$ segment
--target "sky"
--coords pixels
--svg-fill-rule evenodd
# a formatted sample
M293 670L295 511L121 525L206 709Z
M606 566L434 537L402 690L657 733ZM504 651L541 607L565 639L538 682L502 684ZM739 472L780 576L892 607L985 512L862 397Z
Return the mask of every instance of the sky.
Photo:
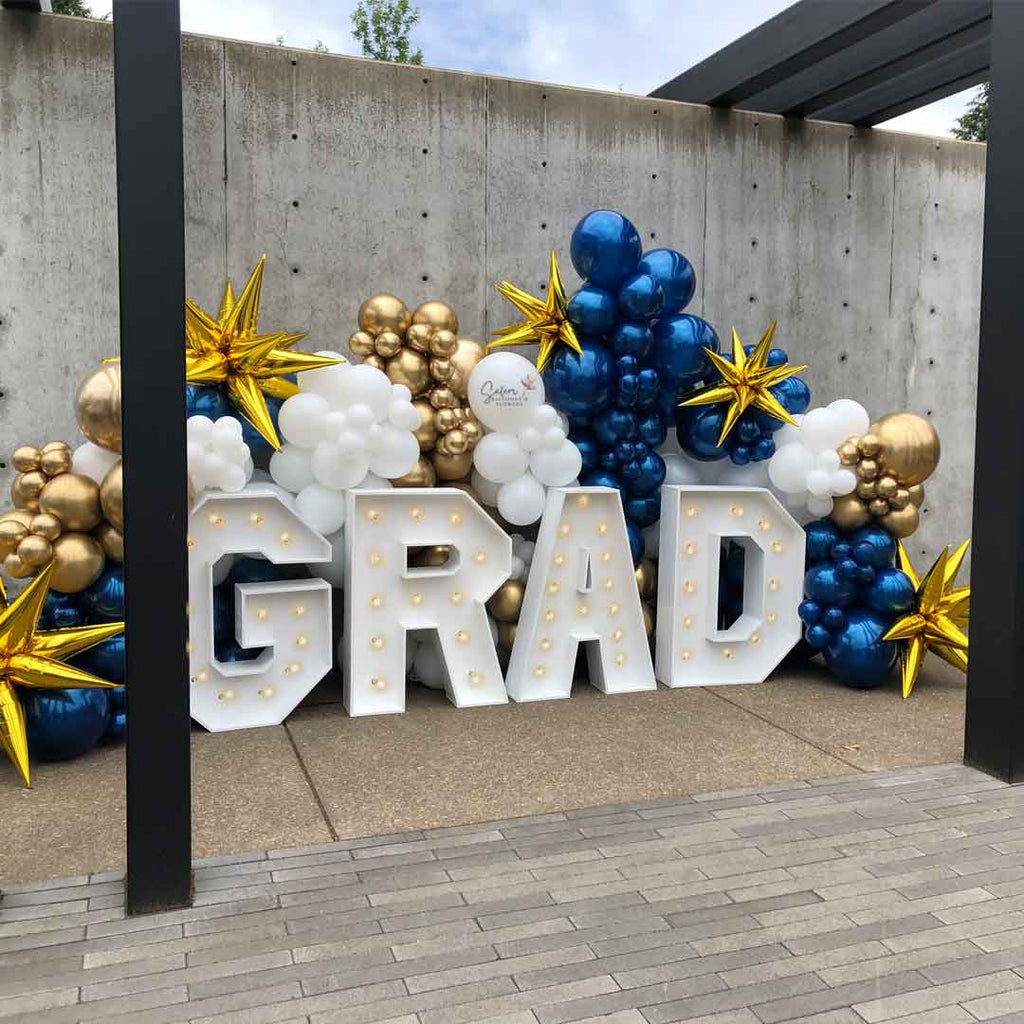
M644 95L790 5L793 0L419 0L421 19L412 34L413 45L423 48L425 64L437 67ZM272 44L281 35L288 46L311 48L319 41L337 54L359 54L359 46L351 35L350 15L356 0L181 0L182 30ZM977 90L972 89L886 123L885 128L944 136Z

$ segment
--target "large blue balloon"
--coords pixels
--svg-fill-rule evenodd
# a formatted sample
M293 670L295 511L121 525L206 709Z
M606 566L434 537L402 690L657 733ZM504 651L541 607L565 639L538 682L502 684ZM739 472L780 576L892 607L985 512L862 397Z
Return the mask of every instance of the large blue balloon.
M562 412L570 416L592 416L601 411L611 400L615 382L615 363L611 352L600 342L589 339L581 341L582 354L578 354L567 346L561 346L545 368L543 375L547 400Z
M909 577L902 570L887 566L876 571L873 579L864 592L864 603L879 614L886 621L891 623L896 617L906 614L914 608L916 600L915 589Z
M636 523L627 518L626 523L627 534L634 566L638 565L642 559L645 551L645 539L642 531Z
M218 388L193 384L186 384L186 416L202 415L214 420L226 416L234 416L234 410L227 398Z
M580 480L581 486L610 487L608 488L622 489L623 483L615 473L604 469L596 469L587 473L581 474Z
M64 690L29 690L22 696L30 755L36 759L50 761L66 760L81 755L93 747L106 731L110 716L110 701L107 689L76 688Z
M604 337L612 327L617 317L616 301L612 294L592 284L584 284L570 299L567 306L567 316L570 321L581 333L591 337L600 338Z
M807 597L822 606L835 606L843 608L851 606L857 598L857 587L854 581L844 578L833 563L822 563L810 567L805 575L804 592Z
M709 406L678 407L676 411L677 439L683 450L692 457L700 461L715 461L725 458L728 453L726 447L717 445L725 419L725 412L722 406Z
M666 465L662 457L654 451L648 450L639 461L639 474L628 481L628 489L630 494L637 495L649 494L659 489L664 481L666 473Z
M82 593L83 601L87 609L90 622L103 622L122 621L124 617L124 591L123 570L121 565L108 564L95 582Z
M615 325L609 336L609 344L615 356L630 355L639 360L644 360L654 341L653 331L647 323L623 320Z
M51 590L47 593L39 619L39 628L44 630L68 628L86 625L86 617L80 593L66 594Z
M570 439L580 452L582 460L581 472L585 472L593 469L597 466L598 454L598 447L594 438L589 435L581 435L574 433L570 435Z
M643 529L652 525L660 518L660 496L656 494L630 496L624 502L624 513L627 519Z
M658 370L664 386L671 388L677 393L701 381L711 372L712 367L705 353L705 349L719 352L719 340L713 328L704 320L689 313L662 317L654 327L654 342L646 362Z
M886 530L876 526L866 526L856 531L849 539L854 559L861 565L869 565L877 569L891 566L896 553L896 541Z
M586 215L577 225L571 237L570 250L572 263L580 277L604 288L616 290L628 276L635 272L642 253L642 246L638 232L631 222L619 213L609 210L597 210Z
M696 284L695 271L686 257L672 249L660 248L645 252L640 261L639 270L654 277L661 285L664 296L662 316L681 312L693 297Z
M806 562L808 566L829 560L832 548L840 539L841 535L839 530L833 521L823 519L810 522L804 527L806 536Z
M891 672L897 657L898 645L881 639L888 627L887 620L871 609L856 607L848 610L846 614L846 622L842 629L833 634L824 651L826 663L834 675L848 686L859 688L873 688L883 684Z
M125 637L123 633L107 639L76 656L71 663L111 683L124 684L126 675L125 662Z
M774 395L792 416L804 413L808 408L810 401L810 390L805 381L797 377L790 377L770 389ZM775 423L779 424L782 422L772 418Z
M265 559L246 557L241 557L235 561L225 580L230 587L233 600L233 584L240 583L267 582L283 578L283 573L275 564Z
M661 312L664 302L664 296L660 285L656 279L649 274L637 273L627 279L620 289L618 295L618 305L623 315L629 320L651 320Z

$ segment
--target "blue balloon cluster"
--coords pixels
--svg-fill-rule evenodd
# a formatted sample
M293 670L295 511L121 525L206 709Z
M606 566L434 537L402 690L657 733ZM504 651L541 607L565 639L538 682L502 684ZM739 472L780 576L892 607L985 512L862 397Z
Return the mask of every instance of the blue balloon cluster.
M568 301L567 315L575 327L583 355L560 345L543 372L548 400L570 419L570 438L582 453L581 484L614 487L621 493L634 563L644 554L643 530L660 518L660 490L667 469L657 450L664 442L677 396L709 373L704 348L718 349L718 340L712 327L700 318L682 312L694 294L696 280L692 264L680 253L664 247L643 253L639 233L627 217L610 210L595 210L583 218L573 231L570 248L573 265L585 283Z
M805 600L799 605L799 615L805 626L805 641L824 655L827 666L840 681L855 688L872 688L883 684L894 666L898 652L896 644L881 639L894 620L914 607L915 590L908 576L893 566L897 546L891 535L879 527L868 526L846 534L829 520L817 520L806 525L806 571L804 583Z

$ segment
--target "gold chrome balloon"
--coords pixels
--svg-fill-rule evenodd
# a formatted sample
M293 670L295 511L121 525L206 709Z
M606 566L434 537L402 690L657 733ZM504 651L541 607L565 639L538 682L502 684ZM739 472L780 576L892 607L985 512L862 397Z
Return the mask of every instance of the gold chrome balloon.
M414 323L408 329L405 334L406 342L412 347L418 351L425 354L429 354L430 350L430 342L436 330L428 323Z
M37 449L31 446L20 446L14 452L12 456L12 464L15 469L20 472L26 472L39 469L41 454Z
M451 547L444 545L434 545L420 549L417 553L414 561L416 567L439 567L448 564L451 558Z
M370 366L385 373L386 369L387 361L375 353L371 353L363 358L363 365Z
M458 406L459 401L451 389L445 386L437 386L432 389L429 394L429 400L435 409L453 408Z
M0 522L12 520L21 523L30 532L32 532L30 528L38 513L25 509L14 508L0 511Z
M433 465L428 459L421 456L413 468L408 473L401 477L392 479L391 484L395 487L433 487L436 483L436 472Z
M845 466L851 466L856 465L860 458L860 453L855 443L848 441L839 446L838 453L841 464Z
M5 572L14 579L21 579L29 577L33 574L32 568L24 563L16 552L12 551L3 559L3 567Z
M902 539L908 537L915 532L919 524L919 512L916 506L908 503L903 509L892 509L879 515L878 521L881 526L894 537Z
M499 622L514 623L518 621L525 593L525 587L522 581L514 579L509 579L499 587L486 603L487 611Z
M10 494L12 502L16 507L34 512L39 510L39 497L48 480L46 476L39 470L32 470L15 477L12 483Z
M422 451L429 451L433 448L438 436L438 430L435 420L435 411L427 400L419 399L412 403L420 415L420 427L414 433Z
M388 359L396 355L402 347L402 340L399 335L388 329L382 331L376 336L374 347L376 354L383 358Z
M642 601L647 601L654 597L657 589L657 564L652 559L644 558L637 567L635 572L639 594Z
M51 542L44 537L30 534L21 541L17 548L17 555L23 564L33 569L38 568L46 564L51 560L53 553Z
M655 630L655 606L653 602L649 601L642 602L642 610L645 632L648 639L653 637Z
M940 457L940 444L938 435L930 421L911 412L898 412L883 417L871 425L870 432L879 439L879 458L886 471L907 486L921 484L935 471Z
M50 541L56 540L62 532L62 522L55 516L48 513L40 513L32 518L28 528L32 534L45 538Z
M361 305L358 312L359 329L376 337L381 331L390 330L402 337L412 322L409 311L402 300L395 296L387 293L379 293L365 300Z
M360 330L352 334L349 340L349 347L352 353L362 358L375 352L375 342L373 336L367 332Z
M100 500L103 514L106 518L118 531L123 533L124 526L123 517L123 483L122 462L118 461L108 470L100 486Z
M431 380L428 360L424 355L407 347L403 347L396 356L387 362L385 372L393 384L405 384L414 396L421 394L430 386Z
M109 522L103 521L94 529L93 534L100 544L107 559L119 563L124 561L124 548L123 535Z
M447 382L452 378L455 372L454 366L447 358L439 357L432 357L430 361L430 369L431 377L438 382Z
M121 366L117 361L102 365L87 376L79 386L75 401L77 421L81 430L89 440L103 448L117 452L121 452Z
M65 473L51 479L42 490L39 501L41 511L56 517L66 531L81 532L90 530L98 524L103 515L100 504L101 488L89 477L82 474ZM112 470L121 466L119 461Z
M469 450L469 442L464 431L457 427L445 435L444 442L445 448L448 454L455 455L459 455Z
M475 446L483 436L483 430L479 423L475 421L467 421L463 423L462 430L466 437L471 448Z
M469 338L458 338L455 350L447 357L454 368L454 372L448 383L454 393L461 398L465 398L470 375L475 367L487 354L486 347L481 343Z
M0 522L0 558L4 558L17 549L21 542L30 535L27 525L12 518L2 518Z
M907 488L909 501L917 507L921 507L924 501L925 493L923 486L917 484Z
M452 454L445 454L436 450L433 455L433 464L438 477L442 481L460 481L471 472L473 461L472 453Z
M458 318L450 306L443 302L435 300L431 300L423 303L412 313L412 324L425 324L436 330L447 330L457 334L459 326Z
M848 494L833 498L833 507L829 517L843 530L854 530L866 525L871 521L872 517L867 507L861 499L854 494Z
M517 623L497 622L498 641L498 645L505 650L510 650L514 644L517 631Z
M40 469L46 476L51 477L70 471L72 463L71 451L65 446L61 448L52 448L41 453L40 464Z
M89 533L65 533L53 543L53 575L50 582L53 589L65 593L77 593L87 588L99 577L104 565L104 552L98 541Z
M458 346L458 337L452 330L441 329L433 332L429 339L429 350L432 357L444 359L448 359L456 350Z

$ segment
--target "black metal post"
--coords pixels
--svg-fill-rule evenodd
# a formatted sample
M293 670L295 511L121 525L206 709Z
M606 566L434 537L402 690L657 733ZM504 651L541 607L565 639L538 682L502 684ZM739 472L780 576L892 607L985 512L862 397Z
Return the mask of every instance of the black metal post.
M134 914L186 906L191 900L191 796L189 696L186 645L187 558L186 543L187 518L184 393L184 305L185 289L181 48L179 0L113 0L124 478L127 692L127 909Z
M1020 177L1024 162L1024 66L1020 59L1020 41L1024 36L1024 5L1016 0L995 0L993 7L991 73L991 115L988 132L975 466L970 651L965 738L965 762L1008 781L1024 781L1024 409L1020 383L1024 376L1024 351L1019 338L1024 319L1024 295L1018 270L1024 247L1024 195Z

